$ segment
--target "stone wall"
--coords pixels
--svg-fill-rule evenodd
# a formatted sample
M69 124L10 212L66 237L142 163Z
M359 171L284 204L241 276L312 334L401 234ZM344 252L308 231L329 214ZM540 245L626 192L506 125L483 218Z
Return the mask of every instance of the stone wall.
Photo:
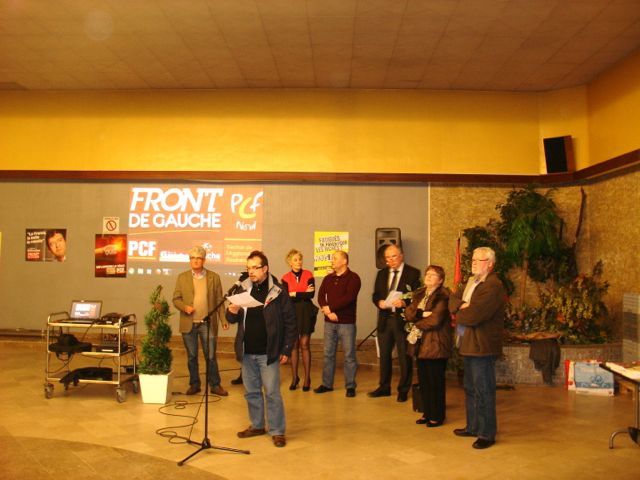
M582 186L586 194L586 200L582 226L576 247L579 273L590 273L596 262L602 259L604 267L603 278L609 282L610 286L605 302L611 313L615 341L622 338L622 298L624 293L637 291L640 284L640 236L637 229L640 223L640 166L623 172L618 172L578 185L556 187L553 197L561 216L565 222L564 237L570 244L574 242L578 223ZM503 185L443 184L432 184L430 190L430 248L429 255L431 263L443 266L447 275L446 285L450 285L454 269L455 246L458 233L467 228L486 225L490 218L499 218L495 206L504 202L511 188ZM537 301L537 291L533 282L528 282L527 303L534 305ZM512 272L512 277L517 288L520 279L517 272ZM466 246L463 239L462 249ZM515 294L513 300L518 301Z
M503 358L496 363L496 375L498 384L522 384L543 385L542 373L536 370L533 361L529 359L530 344L510 344L503 347ZM622 343L616 343L598 345L573 345L561 346L561 357L560 364L553 378L554 385L563 385L565 381L564 360L590 360L595 359L603 361L622 361Z

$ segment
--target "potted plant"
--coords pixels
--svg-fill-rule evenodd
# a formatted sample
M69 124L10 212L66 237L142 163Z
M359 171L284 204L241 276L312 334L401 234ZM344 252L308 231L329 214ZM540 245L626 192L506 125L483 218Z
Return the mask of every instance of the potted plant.
M172 360L172 354L169 344L172 333L168 320L171 314L168 303L162 295L162 286L158 285L151 294L150 299L151 308L145 316L146 335L142 342L142 360L138 368L143 403L158 403L165 404L169 398Z

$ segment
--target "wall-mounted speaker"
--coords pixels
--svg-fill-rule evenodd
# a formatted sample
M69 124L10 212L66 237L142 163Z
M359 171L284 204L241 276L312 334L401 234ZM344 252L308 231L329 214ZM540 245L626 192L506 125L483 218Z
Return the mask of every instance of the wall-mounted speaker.
M571 136L562 136L543 139L547 172L548 173L556 173L573 172L575 169L575 165L572 138Z
M390 245L395 245L402 249L401 232L399 228L376 228L375 235L375 244L376 268L381 269L386 267L386 264L384 256L384 250Z

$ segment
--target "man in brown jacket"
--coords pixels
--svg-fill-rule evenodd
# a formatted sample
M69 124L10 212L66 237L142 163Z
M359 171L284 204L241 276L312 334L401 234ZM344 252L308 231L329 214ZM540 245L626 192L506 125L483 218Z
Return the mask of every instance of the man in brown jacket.
M466 437L478 437L472 446L477 449L487 448L494 445L497 429L495 361L502 353L502 341L506 295L503 285L493 270L495 265L495 253L490 247L480 247L474 250L472 260L472 275L460 297L460 292L449 297L449 310L456 316L459 351L464 360L464 380L466 411L466 427L453 430L455 435Z
M180 328L188 358L188 365L190 380L190 387L185 394L190 395L197 394L200 390L201 383L198 364L198 339L202 346L205 358L209 360L209 383L211 387L211 393L221 396L227 396L228 392L222 387L216 356L216 340L219 321L225 330L230 328L224 314L223 296L220 278L216 273L204 268L206 253L203 247L195 246L189 252L189 258L191 269L181 273L178 277L173 296L173 304L180 312ZM207 324L203 321L211 311L209 341L207 345ZM212 312L217 305L217 310Z

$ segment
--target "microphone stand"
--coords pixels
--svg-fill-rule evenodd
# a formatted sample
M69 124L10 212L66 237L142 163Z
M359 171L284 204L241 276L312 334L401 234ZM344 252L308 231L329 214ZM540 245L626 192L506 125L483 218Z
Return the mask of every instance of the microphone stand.
M235 453L250 454L249 450L234 449L229 447L217 446L212 445L208 436L208 408L210 367L210 362L209 355L214 353L209 351L206 359L205 378L206 384L204 397L205 407L205 412L204 435L202 442L195 442L188 439L188 444L199 445L200 448L177 463L178 466L183 466L185 462L202 451L210 449L214 449L233 452ZM218 304L209 313L203 320L207 324L206 344L209 350L209 342L211 326L210 325L212 316L225 302L227 298L237 289L238 285L234 285Z

